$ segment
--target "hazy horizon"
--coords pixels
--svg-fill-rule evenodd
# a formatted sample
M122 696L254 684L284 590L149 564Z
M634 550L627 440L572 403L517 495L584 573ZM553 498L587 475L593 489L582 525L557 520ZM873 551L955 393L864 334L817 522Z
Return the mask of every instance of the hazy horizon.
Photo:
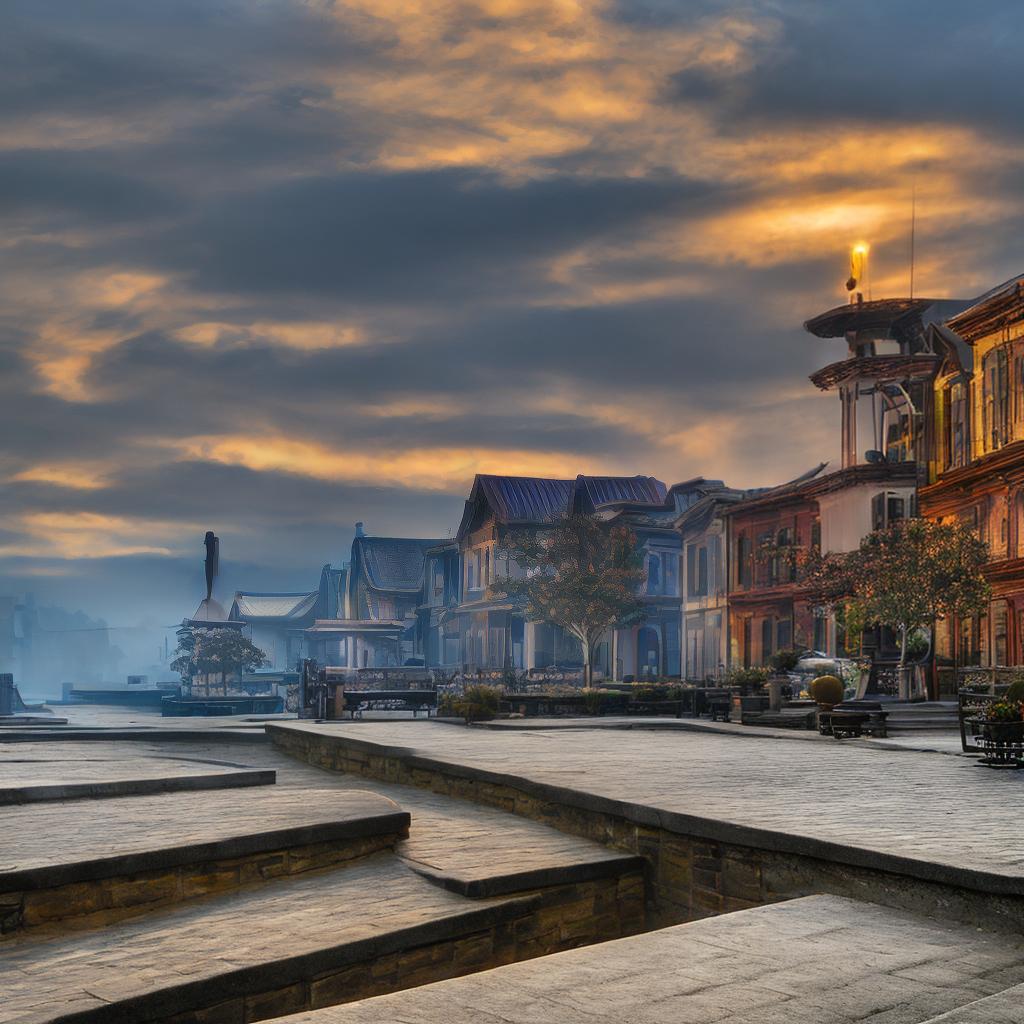
M203 597L203 532L222 537L221 601L237 590L313 590L323 564L346 561L356 520L376 535L445 536L455 531L475 472L571 477L579 473L652 474L669 484L701 474L746 487L778 483L838 454L838 403L806 379L845 347L806 335L802 321L844 301L849 246L871 243L869 289L875 298L908 291L911 192L917 190L915 294L971 298L1023 269L1021 110L1014 91L1022 32L1016 7L1005 3L865 3L852 10L800 0L754 5L727 2L488 0L418 5L387 0L223 2L12 0L0 15L0 214L5 225L1 282L0 594L23 594L121 626L174 625Z

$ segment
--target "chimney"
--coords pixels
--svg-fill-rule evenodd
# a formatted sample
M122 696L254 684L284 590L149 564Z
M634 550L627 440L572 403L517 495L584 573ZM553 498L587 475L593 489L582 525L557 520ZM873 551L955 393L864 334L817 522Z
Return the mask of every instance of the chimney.
M363 522L360 521L355 524L355 537L364 537L365 535Z

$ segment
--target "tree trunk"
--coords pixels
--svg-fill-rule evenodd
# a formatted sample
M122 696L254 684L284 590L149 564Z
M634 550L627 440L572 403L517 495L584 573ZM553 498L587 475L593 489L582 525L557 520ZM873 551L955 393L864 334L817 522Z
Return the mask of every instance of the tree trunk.
M583 654L584 666L584 686L588 689L592 687L592 675L593 671L592 658L592 649L590 641L585 639L581 645Z
M899 672L898 695L901 700L909 700L910 692L908 669L906 663L908 630L906 625L901 625L900 629L901 637L901 646L899 666Z

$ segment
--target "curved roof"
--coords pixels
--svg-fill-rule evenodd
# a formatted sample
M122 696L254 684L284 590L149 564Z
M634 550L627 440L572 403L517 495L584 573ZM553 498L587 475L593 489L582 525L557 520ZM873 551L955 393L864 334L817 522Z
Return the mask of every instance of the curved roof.
M477 475L477 483L491 509L499 521L505 523L524 523L549 522L566 515L571 507L575 481L567 480L489 475Z
M640 475L632 477L608 477L586 476L581 474L576 481L577 490L585 494L595 510L608 505L633 504L661 506L665 504L668 492L665 484L653 477Z
M355 537L353 545L353 561L361 566L367 585L375 590L412 593L417 592L422 588L426 553L429 549L445 542L434 539L364 537Z
M243 619L247 621L259 619L301 619L312 612L319 596L319 591L308 593L236 592L232 609L232 617Z

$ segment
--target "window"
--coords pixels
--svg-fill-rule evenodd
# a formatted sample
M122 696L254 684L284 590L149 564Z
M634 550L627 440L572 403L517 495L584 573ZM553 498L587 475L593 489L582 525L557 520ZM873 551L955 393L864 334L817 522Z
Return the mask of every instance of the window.
M670 596L678 596L678 567L679 557L674 551L661 554L662 564L663 594Z
M820 521L816 520L812 523L811 530L811 548L816 551L820 551L821 545L821 525Z
M1008 666L1008 648L1007 644L1008 632L1008 607L1005 601L994 602L992 609L992 628L993 666Z
M687 572L687 596L699 596L697 581L697 544L688 544L686 550Z
M999 448L1008 441L1008 363L1006 346L1002 346L990 352L984 359L982 374L984 428L984 443L986 451Z
M762 620L761 639L761 647L762 645L761 658L762 664L766 663L773 652L772 642L773 632L773 624L771 618L766 618Z
M904 497L890 492L881 492L872 498L872 530L879 530L885 529L906 517L906 501Z
M687 587L688 595L694 597L706 596L708 592L708 551L706 546L694 544L689 544L687 548Z
M647 593L652 595L661 593L661 561L659 557L650 554L647 560Z
M491 581L491 555L489 547L484 554L484 572L482 580L483 584L489 584Z
M740 588L749 588L752 584L752 548L750 539L745 535L741 535L737 540L737 581Z
M827 627L828 621L827 616L823 610L815 608L813 622L813 639L812 641L814 650L827 653Z
M776 625L776 649L780 651L785 650L789 650L792 646L792 623L790 619L780 619Z
M968 437L967 421L968 411L966 386L962 383L957 383L946 389L947 423L947 436L946 440L947 456L947 468L963 466L967 461Z

